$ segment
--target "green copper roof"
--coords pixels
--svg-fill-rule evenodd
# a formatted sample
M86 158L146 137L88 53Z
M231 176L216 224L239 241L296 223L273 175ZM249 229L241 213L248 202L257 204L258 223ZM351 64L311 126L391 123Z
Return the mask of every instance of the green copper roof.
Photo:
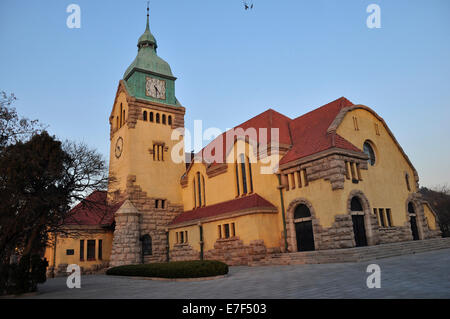
M173 77L169 64L158 56L156 51L157 47L157 43L156 40L150 31L149 22L149 16L147 13L147 23L145 32L141 36L138 41L138 53L135 59L127 69L124 75L124 79L127 80L133 71L134 70L138 69L142 71L147 71L158 74L164 76Z

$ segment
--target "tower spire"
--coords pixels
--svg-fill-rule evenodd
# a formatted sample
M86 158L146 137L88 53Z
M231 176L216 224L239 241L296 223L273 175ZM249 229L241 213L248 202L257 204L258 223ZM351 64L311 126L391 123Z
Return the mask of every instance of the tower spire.
M147 1L147 21L146 30L149 30L149 1Z

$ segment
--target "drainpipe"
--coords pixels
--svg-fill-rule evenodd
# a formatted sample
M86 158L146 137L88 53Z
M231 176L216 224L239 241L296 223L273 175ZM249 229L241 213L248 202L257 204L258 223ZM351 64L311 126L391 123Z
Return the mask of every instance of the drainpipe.
M199 225L200 241L200 260L204 261L204 249L203 232L203 228L201 223L197 224Z
M169 252L170 254L169 248L170 250L169 239L169 231L167 227L166 230L166 242L167 240L166 249L166 262L168 263L170 260L170 256Z
M286 224L285 211L283 195L283 191L282 191L284 187L282 184L281 179L281 174L277 174L279 184L278 188L280 193L280 197L282 214L283 226L284 235L285 251L288 252L287 231L286 226Z

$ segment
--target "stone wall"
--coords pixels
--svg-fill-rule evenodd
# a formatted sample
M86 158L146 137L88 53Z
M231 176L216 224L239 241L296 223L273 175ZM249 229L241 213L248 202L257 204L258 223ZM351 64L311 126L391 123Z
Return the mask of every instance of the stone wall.
M197 251L193 249L191 245L187 244L176 244L170 251L170 261L180 261L195 260L199 260L200 258L200 252Z
M120 198L128 198L127 202L127 214L122 215L122 208L118 210L115 216L116 222L116 228L114 234L113 247L111 257L111 266L127 264L158 262L167 262L167 238L166 229L168 224L183 211L183 207L179 205L174 205L165 199L164 207L161 207L161 198L153 198L148 196L139 186L135 184L136 176L130 175L127 180L127 184L126 193L120 196ZM140 238L146 234L150 235L152 242L152 255L142 257L141 250L141 243ZM156 200L160 201L158 207L156 207ZM131 212L135 214L130 215Z
M255 240L250 242L249 245L244 245L243 241L238 237L235 237L227 239L219 239L214 243L214 248L205 252L205 259L221 261L231 266L242 265L249 265L250 263L259 261L265 257L269 251L266 247L263 240Z

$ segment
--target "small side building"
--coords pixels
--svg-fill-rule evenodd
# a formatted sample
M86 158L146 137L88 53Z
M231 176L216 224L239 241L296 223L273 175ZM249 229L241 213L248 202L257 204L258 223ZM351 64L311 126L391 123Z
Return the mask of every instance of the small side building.
M80 266L83 273L89 273L96 272L108 266L110 258L113 238L114 226L114 213L124 203L118 203L112 206L107 206L107 193L104 191L94 191L70 211L69 216L65 221L61 233L53 235L50 242L45 251L45 258L47 258L49 265L47 273L51 276L66 274L67 265L76 264Z

